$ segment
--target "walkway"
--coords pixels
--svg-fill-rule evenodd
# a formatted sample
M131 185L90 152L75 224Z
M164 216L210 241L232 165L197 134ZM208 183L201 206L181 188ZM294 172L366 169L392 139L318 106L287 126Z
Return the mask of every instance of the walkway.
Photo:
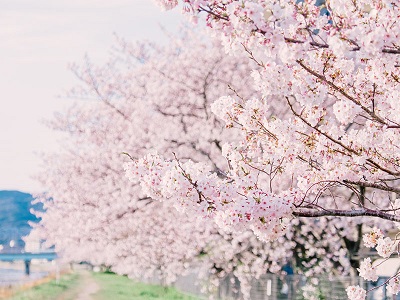
M79 271L79 275L80 275L79 279L80 283L79 284L76 288L68 290L57 298L57 300L93 300L92 296L100 289L99 285L96 282L91 275L89 271L81 270L83 271Z

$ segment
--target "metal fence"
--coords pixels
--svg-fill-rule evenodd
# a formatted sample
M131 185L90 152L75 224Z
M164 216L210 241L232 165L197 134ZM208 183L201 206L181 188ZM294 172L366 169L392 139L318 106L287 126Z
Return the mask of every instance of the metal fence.
M252 281L251 285L250 296L250 300L281 300L285 299L298 300L308 300L312 299L323 300L347 300L346 288L350 285L358 285L362 286L366 289L371 289L385 282L387 278L381 277L377 282L373 284L365 282L359 277L348 277L344 276L338 277L333 277L323 276L316 278L306 278L305 276L297 275L278 276L274 274L264 274L261 278ZM240 291L240 282L232 274L222 279L217 289L212 293L213 299L230 300L239 300L244 298ZM187 276L179 278L175 285L176 288L189 294L196 295L206 300L210 296L201 292L201 283L198 282L195 272ZM387 295L385 286L373 290L368 295L367 300L400 300L400 295L396 296Z
M347 298L345 289L350 285L355 283L359 284L356 279L348 277L335 278L331 279L324 277L309 279L303 276L297 275L278 276L274 274L265 274L258 279L252 281L250 292L250 300L279 300L283 299L304 300L314 299L333 300L343 300ZM243 298L240 292L236 292L237 288L230 288L232 282L231 278L227 278L220 284L218 298L226 300L238 300Z

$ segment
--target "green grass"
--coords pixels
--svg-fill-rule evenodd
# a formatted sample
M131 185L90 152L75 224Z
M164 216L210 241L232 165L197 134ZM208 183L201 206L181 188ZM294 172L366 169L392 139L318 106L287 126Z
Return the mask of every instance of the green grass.
M123 276L120 276L108 273L93 273L93 277L100 287L100 289L93 297L94 300L107 300L111 299L116 300L144 300L149 299L172 300L200 300L198 298L180 293L174 288L165 288L161 286L134 282L128 278Z
M69 274L61 276L58 285L55 280L50 281L46 283L36 286L27 290L17 292L14 296L9 299L12 300L53 300L68 290L75 288L78 284L79 280L79 274Z
M167 288L157 285L153 285L135 282L124 276L121 276L110 273L86 273L95 280L99 287L98 292L91 296L93 300L153 300L157 299L162 300L200 300L200 298L193 296L183 294L179 292L174 288L168 287ZM87 280L87 275L81 276L77 273L62 276L58 284L56 284L55 280L39 285L27 290L18 292L9 300L54 300L58 299L69 300L74 300Z

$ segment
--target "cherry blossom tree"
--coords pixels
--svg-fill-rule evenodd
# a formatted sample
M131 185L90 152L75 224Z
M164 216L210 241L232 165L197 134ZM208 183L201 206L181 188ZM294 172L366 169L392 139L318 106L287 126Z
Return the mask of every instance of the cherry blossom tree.
M228 168L218 172L201 162L188 161L178 155L173 159L152 153L125 165L128 177L135 182L139 179L145 195L158 198L191 214L214 219L219 226L237 232L250 229L264 241L275 240L291 227L287 225L293 217L318 218L326 216L356 218L354 223L372 226L376 218L387 224L400 221L397 197L399 190L398 182L400 173L399 152L400 107L397 102L399 93L400 16L399 3L385 0L359 1L330 0L325 2L284 0L280 1L257 0L253 1L175 0L157 0L166 9L174 8L181 1L185 13L195 17L203 15L211 34L221 39L227 51L234 56L246 53L257 66L251 74L262 96L252 97L226 95L213 103L212 112L230 128L243 131L242 141L228 143L222 146L222 154L229 163ZM349 291L350 299L365 299L365 292L354 288ZM359 269L363 270L368 262L363 262ZM291 112L281 114L277 109ZM382 248L391 243L387 239ZM398 285L391 285L395 292Z
M200 33L187 31L182 38L172 38L169 46L160 46L149 43L130 44L120 39L113 55L109 62L102 67L95 66L87 59L84 67L72 66L73 70L82 83L71 91L72 98L85 98L67 111L57 115L48 125L65 134L63 153L49 154L44 157L44 169L38 178L49 190L37 200L44 203L47 212L39 213L42 220L32 233L31 238L44 238L49 246L54 245L66 261L88 261L94 264L109 266L115 272L137 278L160 275L168 284L190 267L200 268L200 274L211 277L214 283L228 274L233 274L241 280L243 293L247 294L251 279L271 270L276 271L292 257L290 250L293 244L284 240L276 242L279 246L262 243L249 231L236 236L219 228L213 223L180 213L168 204L156 201L143 193L138 183L131 183L124 177L121 161L130 159L122 152L129 151L130 155L138 157L155 150L169 154L171 159L176 155L198 161L205 161L216 172L228 168L228 163L221 157L221 143L240 139L241 132L226 131L223 125L210 111L210 103L222 95L242 94L249 98L257 92L252 88L250 72L253 64L244 57L240 59L226 56L219 43L207 39Z
M322 273L325 269L336 270L340 274L349 272L350 263L343 240L352 238L354 231L344 224L325 219L318 223L294 220L287 224L292 229L275 241L265 243L256 238L249 229L237 234L217 226L214 223L177 212L168 202L159 202L156 195L151 198L143 193L137 182L129 183L122 175L121 160L130 158L120 153L127 150L133 156L138 157L156 149L174 159L174 154L182 158L205 162L222 177L229 165L221 155L221 144L241 140L242 131L224 128L223 124L210 112L211 101L227 94L251 97L256 95L249 72L258 66L245 57L226 57L218 43L204 39L203 34L186 32L187 37L172 40L171 46L162 47L148 43L130 44L120 39L113 56L105 66L97 67L87 60L83 67L71 67L82 83L71 91L72 97L85 98L67 111L59 114L48 125L65 133L64 152L44 156L44 170L38 177L48 189L47 193L37 200L44 203L47 212L41 213L42 221L30 238L45 238L49 246L54 245L67 261L88 261L94 264L108 266L115 272L137 278L159 275L169 284L190 268L197 268L203 278L211 277L211 283L216 286L220 279L232 274L240 280L243 296L249 298L250 282L268 272L279 272L282 265L292 260L298 271L313 275ZM277 107L274 111L277 115L285 115L289 110ZM340 227L343 234L337 236L335 230Z

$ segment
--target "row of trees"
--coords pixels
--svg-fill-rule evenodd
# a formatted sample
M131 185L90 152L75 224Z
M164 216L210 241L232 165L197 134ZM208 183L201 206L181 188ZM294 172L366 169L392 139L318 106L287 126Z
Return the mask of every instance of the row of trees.
M180 213L176 209L143 194L138 183L130 183L125 177L121 162L130 160L124 152L129 150L130 155L138 157L155 150L169 154L171 159L176 155L199 161L206 161L212 169L219 170L226 168L228 163L220 157L222 143L239 139L240 132L228 133L222 124L210 111L211 102L222 95L240 93L249 97L257 93L251 84L251 65L246 58L227 58L221 45L198 32L183 30L180 37L171 37L169 46L162 46L145 43L131 44L119 38L109 62L101 67L95 66L87 59L83 67L75 66L71 68L82 83L71 91L71 97L83 99L67 111L57 115L49 124L53 129L65 132L64 152L44 156L45 168L38 178L49 190L37 200L43 202L47 212L40 215L43 219L31 234L32 239L46 239L48 246L54 245L67 261L86 261L107 266L116 272L138 278L160 275L167 284L175 280L176 276L194 268L217 285L218 279L234 272L241 280L244 293L248 292L248 285L251 279L287 262L290 257L290 244L280 242L288 251L273 250L273 246L261 242L250 232L233 234L218 227L213 223Z
M254 81L262 97L252 98L224 96L213 104L213 112L229 127L240 128L243 132L243 140L223 146L223 155L231 164L222 177L208 170L200 163L186 163L177 158L171 162L157 155L144 157L126 166L128 176L134 180L139 179L146 194L159 196L172 204L184 198L184 206L188 212L214 218L219 225L234 232L249 228L264 241L274 240L291 230L287 224L292 217L318 218L324 216L353 217L366 217L358 225L360 235L363 227L375 217L396 222L400 221L398 213L399 147L399 59L400 11L398 2L384 0L360 1L272 1L264 0L246 1L184 0L184 12L194 16L204 13L210 32L222 40L230 54L247 53L257 66L253 71ZM376 246L379 254L386 258L397 249L398 241L378 235ZM366 291L359 287L352 287L348 289L349 299L365 299ZM389 282L388 290L396 294L400 291L396 274ZM180 1L158 0L159 4L166 9L174 8ZM365 275L364 269L374 270L369 261L364 260L359 273ZM283 113L275 113L277 106ZM366 276L368 280L377 276Z
M355 257L362 246L362 234L377 226L386 231L395 227L394 221L399 221L397 196L399 173L399 86L398 5L389 1L356 2L335 1L317 5L312 1L230 1L184 0L184 12L196 17L203 14L214 38L208 38L198 31L187 31L164 47L147 43L130 44L119 39L118 49L107 65L98 68L87 61L83 67L73 68L81 83L72 93L87 100L54 119L51 126L68 134L64 153L46 157L46 168L40 178L49 191L41 198L47 209L33 234L45 238L69 259L108 265L116 272L138 277L156 272L170 282L190 267L196 266L218 278L233 272L240 280L244 297L249 297L249 281L266 272L278 272L285 263L292 262L297 270L310 276L321 273L346 274L357 268L366 269ZM365 290L353 287L349 292L350 299L365 299ZM159 3L169 10L179 2L163 0ZM121 164L124 159L126 172L130 182L122 176Z

